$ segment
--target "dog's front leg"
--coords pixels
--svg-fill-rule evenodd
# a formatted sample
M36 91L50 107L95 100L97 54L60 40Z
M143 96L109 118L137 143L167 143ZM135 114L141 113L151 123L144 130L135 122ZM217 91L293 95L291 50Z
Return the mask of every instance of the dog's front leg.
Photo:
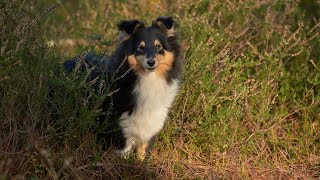
M149 145L149 143L142 143L138 145L136 150L136 154L137 158L138 159L142 161L145 159L147 151L147 149Z
M136 144L133 138L130 138L126 140L126 145L123 149L118 151L118 152L123 158L128 159L128 158L130 154L130 152L135 145Z

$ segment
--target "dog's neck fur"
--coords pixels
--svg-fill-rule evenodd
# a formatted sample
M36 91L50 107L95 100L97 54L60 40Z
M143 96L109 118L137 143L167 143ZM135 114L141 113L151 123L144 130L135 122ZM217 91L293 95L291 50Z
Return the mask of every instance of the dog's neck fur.
M143 143L147 142L162 129L168 113L169 108L171 105L177 93L178 89L178 81L174 79L172 83L168 83L165 79L157 76L155 72L150 72L139 77L133 91L136 103L136 105L132 113L126 112L121 115L120 120L120 124L124 131L124 134L127 139L127 147L132 146L138 143Z

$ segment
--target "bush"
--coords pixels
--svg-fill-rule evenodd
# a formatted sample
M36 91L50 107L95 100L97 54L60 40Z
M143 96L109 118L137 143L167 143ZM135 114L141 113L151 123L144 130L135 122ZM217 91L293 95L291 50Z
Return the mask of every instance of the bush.
M93 2L89 1L68 1L39 3L34 1L21 3L16 1L0 3L1 19L0 96L0 144L0 172L10 178L19 177L84 178L88 177L105 178L130 178L140 176L147 178L252 178L319 178L320 148L319 134L320 130L320 103L319 14L319 1L237 1L194 1L190 0L179 3L168 1L160 1L159 5L151 1L106 1L98 0ZM137 162L133 159L127 161L118 158L108 151L103 152L95 140L96 118L100 113L100 105L108 93L108 88L98 92L92 90L90 83L85 81L88 71L81 77L77 72L66 75L61 66L62 62L78 54L84 54L89 51L108 54L113 50L116 44L114 40L117 33L116 24L123 19L144 18L148 24L153 18L165 14L172 14L178 23L184 52L186 69L180 93L171 112L165 129L160 135L150 159L143 163ZM49 48L46 43L52 40L56 42L54 47Z

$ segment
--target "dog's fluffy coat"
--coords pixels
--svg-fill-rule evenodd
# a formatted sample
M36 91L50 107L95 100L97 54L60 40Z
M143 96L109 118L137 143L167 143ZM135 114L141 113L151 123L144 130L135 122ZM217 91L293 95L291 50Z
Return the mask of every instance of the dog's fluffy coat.
M102 138L107 145L111 145L119 150L119 152L125 156L129 153L131 149L136 148L138 158L143 159L146 153L146 148L149 146L150 142L163 127L170 107L178 91L182 72L182 62L181 49L178 40L178 35L172 17L158 17L149 27L145 27L141 21L136 20L122 21L118 26L121 32L119 45L109 60L106 61L106 72L109 82L113 94L104 101L102 111L109 115L100 116L100 122L107 122L108 125L104 132L98 135Z

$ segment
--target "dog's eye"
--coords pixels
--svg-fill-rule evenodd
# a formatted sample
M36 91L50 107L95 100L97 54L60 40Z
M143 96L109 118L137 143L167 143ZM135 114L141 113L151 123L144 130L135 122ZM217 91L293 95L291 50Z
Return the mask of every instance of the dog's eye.
M145 47L141 45L138 47L138 51L144 51Z
M158 45L157 43L156 48L158 51L162 49L162 47L159 43Z

